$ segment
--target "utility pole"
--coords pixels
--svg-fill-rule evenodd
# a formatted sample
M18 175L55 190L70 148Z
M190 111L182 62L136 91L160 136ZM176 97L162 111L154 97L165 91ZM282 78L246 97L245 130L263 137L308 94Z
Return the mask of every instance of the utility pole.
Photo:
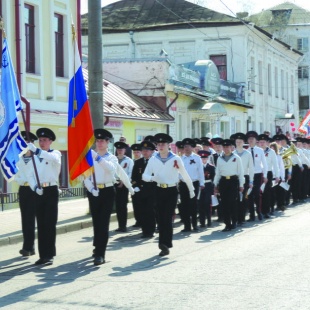
M88 71L89 99L92 118L93 125L94 129L99 128L103 128L103 84L102 61L102 23L101 4L101 0L88 0Z

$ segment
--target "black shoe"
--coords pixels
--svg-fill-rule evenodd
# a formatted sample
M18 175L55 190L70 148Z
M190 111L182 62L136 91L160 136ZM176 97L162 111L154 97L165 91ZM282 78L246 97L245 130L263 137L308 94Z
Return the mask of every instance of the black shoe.
M258 220L262 220L263 218L262 214L260 212L258 215Z
M35 262L35 265L52 265L53 263L53 258L41 258Z
M207 226L209 227L213 226L212 225L211 221L208 221Z
M194 228L193 226L193 231L198 232L199 232L199 229L196 225Z
M169 255L170 252L168 247L167 246L163 244L159 244L159 248L161 251L159 254L159 256L164 256Z
M231 225L231 229L235 229L236 228L236 224L235 223Z
M105 259L101 256L96 256L94 259L94 264L95 266L100 265L105 263Z
M152 234L142 234L141 238L152 238L155 236Z
M205 228L207 226L204 224L200 224L200 228Z
M141 227L141 225L136 222L132 227L137 228Z
M182 232L191 232L191 229L184 229L182 230L180 231Z
M270 217L268 214L264 214L264 218L267 219L271 218Z
M226 227L221 231L224 232L231 231L231 228L227 227Z
M252 222L255 221L255 218L250 218L246 221L248 222Z
M116 232L127 232L127 228L126 227L124 228L119 228L114 231Z
M34 250L30 251L29 251L22 249L18 252L24 257L26 257L30 256L35 255L35 251Z

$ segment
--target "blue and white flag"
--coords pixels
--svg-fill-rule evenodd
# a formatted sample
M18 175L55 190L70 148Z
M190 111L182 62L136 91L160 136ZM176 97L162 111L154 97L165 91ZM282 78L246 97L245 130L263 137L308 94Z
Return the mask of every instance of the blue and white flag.
M20 133L19 128L17 114L22 108L22 104L11 59L6 39L4 39L3 44L1 70L1 89L0 112L0 168L3 175L7 181L12 181L18 170L16 165L20 158L27 150L27 145Z

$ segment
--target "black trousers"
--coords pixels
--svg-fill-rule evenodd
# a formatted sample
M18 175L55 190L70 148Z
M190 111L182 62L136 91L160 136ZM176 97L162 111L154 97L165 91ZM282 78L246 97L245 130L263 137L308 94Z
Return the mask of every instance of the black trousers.
M119 228L126 228L127 224L128 209L127 207L129 190L123 185L122 187L118 187L116 184L115 189L116 189L115 200L116 209L117 217Z
M105 257L106 248L108 243L110 218L112 212L115 195L115 190L113 186L101 189L99 189L99 197L94 197L91 193L87 191L87 195L89 202L90 209L92 218L94 235L94 239L93 244L95 248L95 256L100 256Z
M58 205L59 195L57 186L51 186L43 188L43 195L35 195L35 204L37 224L38 236L38 244L39 254L40 258L53 258L56 254L56 227L58 216Z
M265 188L263 193L262 194L262 212L265 216L266 215L270 212L271 208L272 200L271 194L272 196L272 183L273 175L272 171L268 171L267 176L268 181L267 182L265 185Z
M198 210L197 197L199 190L199 181L194 181L193 184L195 192L195 197L191 199L189 191L187 186L185 182L180 182L179 187L181 201L182 209L182 219L184 224L184 228L188 230L191 230L191 224L193 228L197 228L197 216Z
M247 192L249 188L249 175L245 175L245 182L243 186L244 189L242 195L242 199L240 202L240 196L237 200L237 219L238 223L241 223L245 221L245 218L248 207L248 199L246 198Z
M239 197L239 181L238 177L234 177L230 179L226 179L222 177L219 182L219 191L221 196L222 206L223 210L224 222L227 228L231 228L237 221L237 200Z
M249 209L250 217L251 219L255 219L255 214L254 203L256 206L256 213L259 214L262 212L261 203L262 205L261 196L261 192L260 188L263 181L263 174L261 173L255 173L254 176L252 191L248 197Z
M139 222L141 226L142 230L143 235L152 235L155 231L156 226L155 213L155 188L150 190L144 190L144 188L143 188L139 191L141 192L136 192L134 196L138 210L141 215Z
M137 225L141 226L142 215L141 214L141 207L138 201L138 195L135 195L138 193L135 193L132 197L132 202L134 217L136 221Z
M301 187L302 177L302 172L299 166L298 165L294 165L292 168L292 174L290 182L290 190L292 194L293 201L298 201L299 199L303 199L301 197L302 189L301 191L302 185Z
M172 218L174 214L176 203L177 205L177 198L178 194L177 187L173 187L165 188L156 187L156 208L158 216L159 236L159 244L163 244L170 248L172 247L173 231L173 227Z
M199 221L202 226L204 226L206 218L207 218L209 224L211 221L212 210L211 199L212 194L213 196L214 190L214 184L211 182L208 183L205 183L205 188L201 190L200 197L199 202L198 200L199 210Z
M19 205L21 213L22 230L23 236L23 249L27 251L34 251L35 233L35 206L36 196L39 196L35 192L31 190L30 186L19 186Z
M301 177L302 181L301 182L301 188L300 199L306 199L308 194L309 180L309 170L307 165L303 165L304 169L302 172Z

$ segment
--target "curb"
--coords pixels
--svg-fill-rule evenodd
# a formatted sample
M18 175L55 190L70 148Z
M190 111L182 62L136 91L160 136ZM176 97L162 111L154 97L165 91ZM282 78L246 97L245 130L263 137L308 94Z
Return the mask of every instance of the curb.
M85 219L74 221L74 218L71 222L64 224L57 224L56 229L56 234L58 235L72 232L91 227L93 226L91 216L85 216ZM0 238L0 247L4 246L17 244L23 242L23 237L22 233L16 233L18 234L12 236ZM116 213L112 213L111 215L110 222L114 222L118 220L117 219ZM127 218L129 219L133 218L133 210L129 210ZM37 238L37 231L36 233L36 240Z

